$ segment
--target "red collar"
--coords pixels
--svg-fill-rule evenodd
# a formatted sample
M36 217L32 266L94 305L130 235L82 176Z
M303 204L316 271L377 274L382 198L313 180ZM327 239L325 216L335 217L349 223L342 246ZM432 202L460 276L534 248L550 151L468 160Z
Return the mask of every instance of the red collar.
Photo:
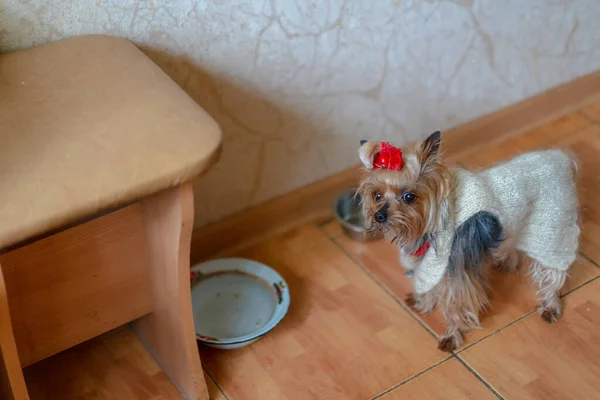
M428 241L426 241L421 247L414 252L413 251L412 255L417 257L422 256L427 252L430 247L430 242Z

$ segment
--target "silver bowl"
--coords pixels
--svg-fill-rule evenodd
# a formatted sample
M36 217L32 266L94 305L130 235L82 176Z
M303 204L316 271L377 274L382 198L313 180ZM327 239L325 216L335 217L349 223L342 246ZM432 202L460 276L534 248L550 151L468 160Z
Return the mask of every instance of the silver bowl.
M381 239L382 235L378 232L368 232L364 229L365 224L360 205L360 197L353 188L342 193L336 200L334 208L334 213L335 217L340 224L344 233L353 240L361 242L368 242Z

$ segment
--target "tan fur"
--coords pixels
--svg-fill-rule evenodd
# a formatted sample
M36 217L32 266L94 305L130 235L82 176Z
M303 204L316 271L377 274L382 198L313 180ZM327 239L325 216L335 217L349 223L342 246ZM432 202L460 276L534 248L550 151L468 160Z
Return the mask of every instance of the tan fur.
M447 197L450 191L451 176L447 167L441 163L438 153L428 159L425 155L430 149L423 144L404 151L403 156L404 165L401 171L392 171L384 170L370 171L373 163L365 157L374 157L379 147L368 142L361 147L360 154L367 171L360 184L358 191L362 199L364 217L368 224L367 228L383 230L384 234L401 247L416 242L426 232L434 231L443 221L447 205ZM389 205L389 221L384 225L377 225L373 219L374 212L381 208L387 201ZM409 191L417 195L417 199L413 204L407 205L397 199L404 191ZM377 193L383 195L380 201L375 200Z
M440 338L439 348L445 351L452 351L462 345L463 339L463 333L480 327L479 315L488 309L489 305L488 291L489 285L487 274L483 277L474 277L466 273L451 278L447 276L432 290L423 294L410 294L407 299L407 304L422 314L430 313L436 306L445 318L447 325L446 331Z
M453 183L453 177L437 150L439 142L430 141L432 136L425 141L411 148L403 149L403 166L402 171L372 170L372 160L379 150L379 144L374 142L364 143L359 152L366 170L358 191L361 197L364 216L369 229L382 231L386 236L399 246L403 265L409 274L415 267L413 252L417 249L444 224L450 205L449 198ZM464 333L480 327L479 317L489 306L489 268L493 267L504 272L515 272L521 258L511 241L507 240L489 256L489 264L477 269L477 277L470 272L458 271L456 276L446 276L430 291L420 294L410 294L406 300L407 304L421 314L428 313L437 307L445 318L448 327L438 343L441 350L452 351L462 345ZM560 317L562 311L560 292L566 281L567 273L536 262L529 268L532 279L539 287L538 294L541 302L539 313L546 322L553 323ZM388 217L386 222L377 223L373 215L385 205ZM403 202L401 196L406 191L416 194L416 200L410 204ZM577 164L573 158L573 171L577 172Z
M539 288L537 292L541 304L538 308L538 311L543 320L549 323L555 322L562 315L562 303L560 297L560 292L564 285L568 276L566 271L563 271L545 267L535 260L531 265L529 272L533 281Z

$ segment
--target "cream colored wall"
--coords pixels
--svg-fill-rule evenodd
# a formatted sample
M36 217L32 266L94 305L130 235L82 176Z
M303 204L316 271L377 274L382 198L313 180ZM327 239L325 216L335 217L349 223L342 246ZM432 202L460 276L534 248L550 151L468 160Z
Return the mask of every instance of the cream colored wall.
M30 0L5 0L0 3L0 48L10 50L78 34L103 33L132 39L219 121L225 134L222 162L197 184L197 225L210 222L327 176L357 163L356 148L360 139L385 139L401 144L438 129L442 130L495 110L600 67L600 0L344 0L299 1L285 0L194 1L90 0L56 1Z

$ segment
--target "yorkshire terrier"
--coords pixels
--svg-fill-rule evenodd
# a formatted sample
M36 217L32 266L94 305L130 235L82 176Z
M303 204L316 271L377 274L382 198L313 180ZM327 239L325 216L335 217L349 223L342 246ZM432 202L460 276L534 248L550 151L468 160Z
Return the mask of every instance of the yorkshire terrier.
M550 150L525 153L505 163L477 172L446 166L440 154L441 136L439 130L422 142L403 151L387 143L361 141L359 156L367 171L358 189L367 229L380 231L399 247L400 262L413 281L414 292L407 297L407 304L423 315L438 307L445 319L448 328L439 340L439 348L450 352L461 346L464 332L480 327L479 315L488 308L490 266L510 272L516 270L522 252L531 258L530 275L537 286L540 303L538 310L544 322L553 323L560 317L562 310L560 292L566 281L569 268L576 258L579 237L578 208L575 180L577 165L574 157L561 150Z

